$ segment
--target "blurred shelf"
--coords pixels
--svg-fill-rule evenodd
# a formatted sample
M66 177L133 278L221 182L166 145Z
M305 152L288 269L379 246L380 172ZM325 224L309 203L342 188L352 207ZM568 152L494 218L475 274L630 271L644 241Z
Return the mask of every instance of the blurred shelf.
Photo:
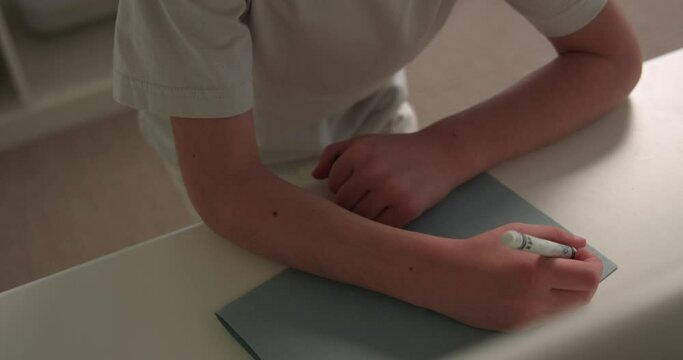
M110 18L72 29L49 34L38 33L28 28L22 21L16 9L8 4L7 0L0 0L0 33L4 38L4 46L0 48L0 57L11 61L6 73L0 72L0 150L12 147L65 130L71 127L109 116L124 109L113 101L111 93L112 56L115 20Z
M16 46L16 50L24 71L30 92L29 99L30 104L54 101L66 97L70 97L101 88L111 81L112 53L114 30L114 20L106 20L52 35L35 34L17 21L17 16L12 16L8 23Z

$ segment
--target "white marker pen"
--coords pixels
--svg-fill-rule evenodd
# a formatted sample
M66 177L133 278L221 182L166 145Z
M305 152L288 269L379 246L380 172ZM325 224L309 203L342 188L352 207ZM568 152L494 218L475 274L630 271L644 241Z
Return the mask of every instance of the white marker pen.
M546 257L552 257L572 259L575 257L577 250L573 247L561 244L548 240L535 237L512 230L511 230L504 233L501 237L502 243L511 249L517 249L534 253Z

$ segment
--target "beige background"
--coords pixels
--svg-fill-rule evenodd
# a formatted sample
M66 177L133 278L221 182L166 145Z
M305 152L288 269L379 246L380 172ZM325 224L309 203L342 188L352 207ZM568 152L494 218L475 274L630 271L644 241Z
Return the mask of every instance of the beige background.
M138 134L133 113L127 113L115 118L99 122L0 154L0 291L10 288L144 240L190 224L190 218L160 161ZM428 48L409 68L412 101L424 125L481 100L523 76L552 56L552 49L528 24L499 0L461 0L442 32ZM683 46L683 3L679 0L621 0L621 4L636 29L646 60Z

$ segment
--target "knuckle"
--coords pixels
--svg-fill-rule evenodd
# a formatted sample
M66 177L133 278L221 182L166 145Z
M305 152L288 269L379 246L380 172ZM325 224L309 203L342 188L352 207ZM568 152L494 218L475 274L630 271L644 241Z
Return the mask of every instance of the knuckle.
M410 199L406 201L405 201L403 205L403 211L405 216L411 218L413 218L419 215L421 211L421 209L420 205L418 201L414 199Z

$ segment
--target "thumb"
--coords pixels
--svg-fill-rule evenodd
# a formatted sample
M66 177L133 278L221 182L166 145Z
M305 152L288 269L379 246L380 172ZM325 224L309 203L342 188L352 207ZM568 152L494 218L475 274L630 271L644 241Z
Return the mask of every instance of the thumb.
M317 179L324 179L328 177L331 169L334 163L341 155L352 143L353 139L346 140L329 145L325 148L316 167L312 172L312 176Z

